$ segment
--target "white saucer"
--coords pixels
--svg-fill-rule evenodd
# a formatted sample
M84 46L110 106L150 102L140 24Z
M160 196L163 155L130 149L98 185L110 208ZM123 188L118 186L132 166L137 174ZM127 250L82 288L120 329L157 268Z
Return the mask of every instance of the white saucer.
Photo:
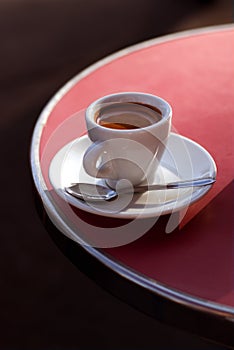
M62 148L54 157L51 162L49 170L49 177L52 185L57 194L70 204L78 208L88 212L104 216L119 218L134 218L138 217L142 218L153 217L167 214L178 211L187 207L192 203L199 199L207 193L211 186L174 190L164 190L148 192L140 195L136 194L132 197L125 195L124 198L108 202L85 202L75 198L64 192L65 187L77 182L102 183L103 180L91 178L86 172L83 167L82 161L85 150L88 148L91 142L86 135L71 142ZM161 183L205 177L216 177L216 166L214 161L210 154L202 147L193 141L177 134L171 133L168 143L167 149L164 154L156 174L155 174L153 183Z

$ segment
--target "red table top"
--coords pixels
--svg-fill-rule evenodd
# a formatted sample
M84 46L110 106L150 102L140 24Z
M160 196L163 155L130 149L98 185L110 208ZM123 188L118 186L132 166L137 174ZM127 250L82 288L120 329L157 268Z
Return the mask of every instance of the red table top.
M70 88L55 101L50 111L40 139L40 152L42 156L47 142L53 133L70 115L86 107L97 98L112 93L123 91L139 91L158 95L169 101L173 108L173 124L179 133L199 143L211 153L217 165L218 172L217 181L210 192L201 200L191 206L178 229L170 235L162 233L157 224L146 234L135 242L121 247L107 249L109 256L137 272L177 290L211 301L234 307L233 197L232 181L233 177L233 153L234 79L234 27L197 32L191 34L159 39L129 50L98 65L88 71L70 84ZM52 158L61 147L71 140L77 137L77 130L72 128L63 133L56 144L48 152L47 160L42 164L42 170L48 189L52 189L48 177L48 167ZM80 213L88 220L91 214ZM79 128L85 128L82 120ZM102 223L98 217L95 224Z

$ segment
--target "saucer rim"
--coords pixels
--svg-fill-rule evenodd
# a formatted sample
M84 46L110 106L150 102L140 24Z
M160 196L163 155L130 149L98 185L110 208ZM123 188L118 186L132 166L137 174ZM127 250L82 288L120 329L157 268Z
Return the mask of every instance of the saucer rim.
M213 185L212 184L201 188L199 192L193 192L189 197L191 196L189 203L186 201L186 197L183 201L177 201L180 205L175 205L176 202L173 199L172 203L168 203L165 209L161 209L166 204L159 205L155 208L151 208L147 210L147 207L143 207L142 209L129 211L122 211L115 213L95 210L84 201L75 198L68 194L61 188L56 188L53 183L50 173L52 164L54 160L58 154L63 149L69 146L70 143L74 144L88 138L87 134L81 137L73 140L68 143L59 150L54 156L50 163L49 170L49 179L52 186L55 191L63 200L68 202L71 205L76 208L84 211L88 213L104 217L108 217L116 219L134 219L139 217L143 219L155 217L175 213L180 211L201 199L203 196L209 192ZM202 152L205 153L210 162L210 167L212 171L213 168L212 176L216 179L217 171L216 165L214 160L208 151L202 146L188 137L171 132L170 137L181 139L185 142L191 143Z

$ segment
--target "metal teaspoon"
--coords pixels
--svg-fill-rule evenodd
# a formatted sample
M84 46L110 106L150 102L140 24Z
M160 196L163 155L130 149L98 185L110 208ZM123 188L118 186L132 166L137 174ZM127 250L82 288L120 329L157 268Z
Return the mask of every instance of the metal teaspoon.
M210 177L205 178L201 178L190 180L181 181L164 184L155 184L151 185L139 186L132 188L121 188L118 192L106 186L96 184L82 183L73 184L69 187L65 187L65 191L72 196L82 200L97 201L101 201L105 200L107 201L113 199L117 197L121 194L132 193L143 193L147 191L157 190L174 189L192 187L198 187L210 185L214 183L217 179Z

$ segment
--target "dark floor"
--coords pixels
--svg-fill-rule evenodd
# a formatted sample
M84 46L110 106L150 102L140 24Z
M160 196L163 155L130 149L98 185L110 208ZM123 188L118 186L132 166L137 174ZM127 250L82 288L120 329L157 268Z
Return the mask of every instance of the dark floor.
M203 26L220 24L232 22L232 1L224 0L211 1L129 0L97 1L57 0L0 0L1 81L0 94L1 110L0 123L1 133L0 144L2 164L1 171L2 194L1 205L0 286L0 349L177 349L225 349L220 345L216 345L184 332L161 324L144 315L106 293L78 271L62 254L56 247L43 227L36 213L32 196L31 179L29 165L29 154L30 140L35 122L41 110L50 97L69 79L86 66L112 52L142 40L177 31Z

